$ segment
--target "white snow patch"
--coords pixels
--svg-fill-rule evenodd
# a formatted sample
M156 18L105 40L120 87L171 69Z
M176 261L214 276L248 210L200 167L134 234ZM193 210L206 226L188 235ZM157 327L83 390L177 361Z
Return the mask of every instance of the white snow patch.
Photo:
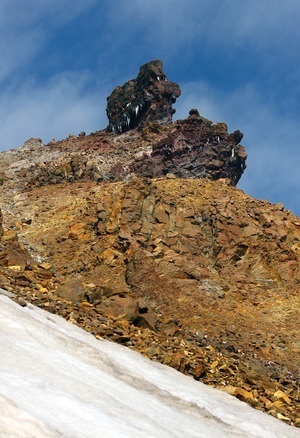
M284 424L213 388L208 387L167 367L151 361L129 349L106 341L98 341L91 335L61 318L29 305L24 308L14 303L8 297L0 296L0 436L29 438L36 437L92 437L192 437L233 437L294 438L300 435L300 431Z

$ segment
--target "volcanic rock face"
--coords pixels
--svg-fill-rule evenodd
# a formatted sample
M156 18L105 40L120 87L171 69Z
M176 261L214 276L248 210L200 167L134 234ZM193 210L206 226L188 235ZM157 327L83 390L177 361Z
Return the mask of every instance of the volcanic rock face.
M136 178L129 182L68 182L24 189L25 184L15 179L15 185L9 186L7 182L2 188L4 228L18 233L19 239L35 258L35 263L28 266L16 253L17 258L1 259L0 276L1 286L46 309L62 315L101 338L111 339L129 346L156 360L174 367L184 373L223 389L256 407L294 424L300 416L298 397L300 350L297 339L299 331L299 261L300 221L282 206L252 199L239 190L221 181L202 179ZM7 246L7 233L1 241Z
M228 180L232 185L236 185L243 173L246 166L245 162L247 155L243 147L239 143L244 135L240 131L236 131L232 134L228 134L227 124L223 123L212 124L212 122L200 116L198 110L191 110L189 116L186 120L177 122L175 131L171 132L158 142L153 145L153 150L150 157L144 156L140 160L135 162L132 167L135 173L141 176L158 177L171 173L178 177L207 178L214 180L223 178Z
M129 181L135 176L152 178L165 176L172 173L174 177L193 178L226 179L229 184L236 185L245 170L247 154L240 142L243 136L239 130L229 134L226 123L214 123L202 117L196 109L191 109L188 118L172 123L172 102L181 94L178 85L165 79L161 61L153 61L141 67L138 77L128 82L122 87L117 87L108 99L107 110L110 122L106 131L99 131L90 135L69 136L66 140L59 142L52 142L44 147L40 139L31 139L21 148L14 153L15 161L0 176L1 181L16 171L19 179L25 178L29 185L44 185L83 180L104 181Z
M162 62L159 60L155 60L146 64L141 67L137 78L129 81L121 87L117 86L112 93L107 99L107 108L106 110L109 121L107 131L117 133L122 133L134 128L144 126L150 121L156 121L161 124L168 124L172 122L172 115L175 111L171 106L181 94L178 84L168 81L165 74L162 70Z
M29 185L44 185L78 181L128 181L136 176L149 178L162 177L172 173L174 177L189 178L208 178L213 180L224 179L231 185L236 185L243 173L246 166L247 155L243 147L239 143L242 137L240 131L229 134L225 123L214 123L202 117L194 110L187 119L177 121L169 126L161 126L155 122L151 122L141 130L132 130L121 135L113 135L100 131L92 135L83 137L71 137L63 141L46 145L42 155L40 143L33 149L29 160L28 148L21 148L14 153L15 162L9 165L2 178L7 179L8 175L17 174L20 181L23 177ZM7 160L12 160L8 155Z
M43 145L40 139L31 139L21 148L0 154L0 188L3 230L0 224L0 286L24 299L61 315L99 337L119 342L195 378L219 387L252 405L292 424L300 424L299 397L300 344L297 339L299 332L300 220L280 204L274 205L251 198L235 187L245 168L246 153L240 143L242 136L240 130L229 134L226 124L212 122L200 116L197 110L191 110L188 118L171 123L172 100L180 94L177 84L166 81L158 60L142 66L138 78L116 89L108 99L109 131L105 130Z
M200 116L198 110L193 109L186 120L177 122L174 129L170 128L158 141L152 140L152 149L132 162L129 168L131 172L139 176L158 177L171 173L178 177L209 178L214 180L226 177L232 186L237 184L246 167L245 163L247 155L240 144L243 134L239 131L229 134L225 123L214 123ZM152 123L152 131L160 132L159 125L171 125L173 110L172 105L180 94L180 90L177 84L166 80L165 74L162 70L162 61L156 60L142 66L137 78L128 82L122 87L117 87L108 98L107 113L109 120L107 131L120 134L134 128L143 128ZM119 174L125 176L127 172L123 169Z

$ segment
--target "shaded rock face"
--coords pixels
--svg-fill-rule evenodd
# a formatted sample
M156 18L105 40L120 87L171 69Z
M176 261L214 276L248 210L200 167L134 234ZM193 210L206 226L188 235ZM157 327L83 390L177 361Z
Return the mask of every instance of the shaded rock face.
M45 154L55 157L45 164L41 159L40 146L36 152L36 163L34 159L28 160L27 151L21 152L17 162L24 168L12 167L11 171L17 172L18 179L28 180L28 187L35 185L39 186L69 182L90 180L99 182L110 181L130 181L134 176L152 178L163 177L169 174L182 178L207 178L213 180L224 179L231 185L236 186L246 167L247 155L244 148L240 143L243 135L239 130L229 134L226 123L214 123L199 115L198 110L191 110L188 118L184 120L179 120L169 125L163 126L155 122L149 122L144 128L132 130L122 135L112 135L102 131L93 135L68 139L56 144L50 144L45 147ZM10 176L6 171L5 179Z
M176 111L171 106L181 94L178 84L167 80L165 74L162 69L162 62L159 60L154 60L142 66L136 79L130 80L121 87L118 85L107 99L107 106L106 110L109 121L107 131L115 133L122 133L134 128L144 126L150 121L157 121L161 124L168 124L172 122L172 114Z
M247 157L244 147L239 144L244 135L239 131L229 134L226 123L214 123L200 116L198 110L192 109L187 119L176 122L176 130L169 133L157 143L153 145L153 150L150 157L144 155L140 160L136 160L133 164L132 169L138 176L159 177L171 173L178 177L187 178L208 178L214 180L223 178L228 180L231 185L236 185L243 173L246 166L245 162Z

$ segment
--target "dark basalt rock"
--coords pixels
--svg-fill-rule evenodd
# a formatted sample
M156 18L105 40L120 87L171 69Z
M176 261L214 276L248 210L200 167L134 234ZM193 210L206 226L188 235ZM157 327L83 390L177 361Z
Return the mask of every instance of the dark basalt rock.
M237 184L245 169L247 155L244 149L240 144L243 135L239 130L229 134L226 123L213 123L205 118L201 117L197 109L191 109L188 118L182 121L178 121L166 131L164 137L152 145L152 152L150 156L146 154L131 163L130 172L139 176L154 177L162 177L169 173L181 178L207 178L215 180L223 178L233 185ZM142 129L154 122L159 125L169 125L172 121L172 115L175 111L171 106L181 94L178 84L166 80L165 74L162 70L162 61L156 60L146 64L141 67L137 78L129 81L121 87L117 86L107 100L107 113L109 120L107 131L119 134L135 128ZM123 179L120 171L116 179Z
M167 80L165 74L162 70L162 62L159 60L154 60L142 66L136 79L130 80L121 87L118 85L107 99L107 106L106 111L109 121L107 128L107 132L122 133L135 128L144 126L151 121L156 121L160 124L168 124L172 122L172 115L176 110L172 108L172 104L176 102L176 98L180 96L181 92L178 84Z
M228 180L232 185L236 185L243 173L246 166L245 162L247 157L244 147L239 144L244 135L239 131L229 134L226 123L214 123L200 116L198 110L192 109L188 118L182 121L176 121L176 130L173 129L169 134L157 143L153 145L151 157L144 155L140 160L133 162L131 170L137 175L149 177L161 177L169 173L171 173L178 177L187 178L208 178L214 180L223 178Z
M29 185L41 186L82 180L105 181L128 181L135 176L148 178L169 177L191 178L226 179L229 184L236 185L245 170L247 154L240 144L243 135L239 130L229 134L226 123L214 123L201 116L197 109L191 109L186 119L172 122L172 104L181 93L177 84L166 80L161 61L151 61L141 67L137 78L128 82L122 87L116 87L112 94L108 97L107 112L110 122L106 130L88 135L81 133L78 137L72 136L60 143L51 143L46 150L50 151L57 147L58 152L57 159L48 162L48 157L42 163L40 159L41 147L39 142L30 145L30 149L35 151L37 162L30 167L30 162L23 168L15 170L19 179L30 175ZM117 135L132 130L128 135ZM23 152L27 153L27 145ZM24 160L28 158L24 154Z

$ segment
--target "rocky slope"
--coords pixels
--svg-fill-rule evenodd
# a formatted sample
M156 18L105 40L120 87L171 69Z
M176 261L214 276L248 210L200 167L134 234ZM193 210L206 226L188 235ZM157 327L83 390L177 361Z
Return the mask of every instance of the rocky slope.
M299 394L300 345L299 336L299 256L300 220L280 204L275 205L251 198L235 187L245 168L246 153L240 143L242 135L239 131L229 134L225 124L209 122L192 109L186 120L171 123L171 103L178 85L164 80L161 64L156 61L143 66L137 79L114 92L108 99L109 126L107 130L43 145L39 139L31 139L20 149L1 153L0 162L3 223L0 257L1 269L0 284L3 289L14 292L21 306L31 301L94 333L96 337L114 340L205 382L219 387L252 405L290 424L300 425ZM131 112L130 100L135 106L144 95L152 96L138 118L119 134L112 127L118 117L124 117L117 106ZM174 89L165 95L159 87ZM124 101L119 103L118 93L125 94Z

